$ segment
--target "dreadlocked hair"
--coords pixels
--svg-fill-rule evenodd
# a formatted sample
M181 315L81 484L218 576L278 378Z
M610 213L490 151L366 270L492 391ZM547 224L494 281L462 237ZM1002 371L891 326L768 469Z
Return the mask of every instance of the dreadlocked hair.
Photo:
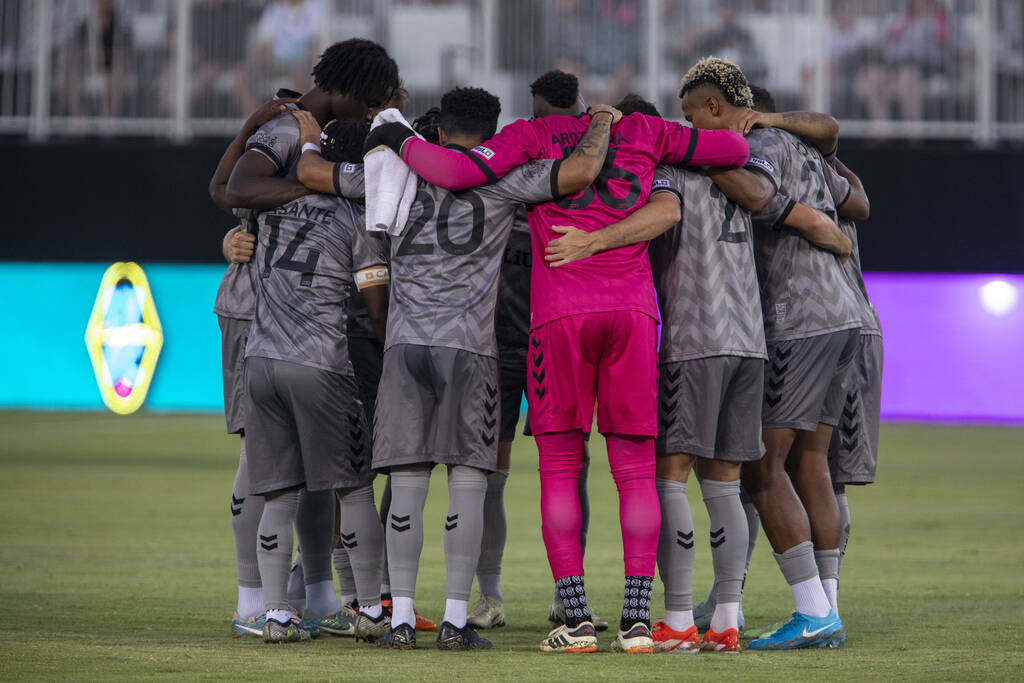
M638 112L647 115L661 117L656 105L635 93L629 93L623 97L621 101L613 107L617 109L625 116Z
M752 94L753 104L753 109L762 113L775 113L777 110L775 101L770 91L765 88L751 84L750 89Z
M427 141L435 144L439 144L439 135L438 130L441 111L439 107L432 107L419 117L412 122L412 128Z
M362 121L347 119L336 119L329 122L322 130L320 138L321 153L324 159L333 163L358 163L362 161L364 143L369 132L369 127Z
M575 75L558 70L551 70L538 77L530 86L532 95L541 95L551 106L559 108L569 108L577 103L579 96L579 83Z
M751 108L753 104L753 98L746 78L739 66L728 60L711 56L701 59L688 70L681 81L679 95L680 99L687 93L702 85L707 84L711 85L719 90L729 104L739 107Z
M439 124L448 134L459 133L470 135L479 135L486 139L492 137L496 132L498 118L501 108L499 99L485 90L472 87L458 87L442 95L439 117Z
M382 46L369 40L354 38L333 44L324 51L312 72L316 86L327 93L342 93L370 107L380 106L388 102L399 87L398 66Z

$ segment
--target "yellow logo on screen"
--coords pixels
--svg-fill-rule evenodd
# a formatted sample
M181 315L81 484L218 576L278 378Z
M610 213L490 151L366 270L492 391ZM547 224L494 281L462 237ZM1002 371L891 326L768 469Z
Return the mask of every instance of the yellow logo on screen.
M143 403L152 379L163 341L162 330L147 279L141 267L132 262L116 262L104 273L85 334L85 340L103 401L111 411L123 415L135 412Z

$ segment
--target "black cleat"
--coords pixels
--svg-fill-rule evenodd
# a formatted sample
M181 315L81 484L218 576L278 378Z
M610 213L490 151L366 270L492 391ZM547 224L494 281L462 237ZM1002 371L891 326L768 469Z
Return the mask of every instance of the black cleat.
M394 628L384 635L376 640L377 647L385 649L404 650L411 650L416 648L416 634L415 630L412 626L403 623Z
M468 650L491 649L493 645L490 641L479 636L471 626L467 625L461 629L457 628L448 621L444 621L438 633L437 640L437 648L441 650Z

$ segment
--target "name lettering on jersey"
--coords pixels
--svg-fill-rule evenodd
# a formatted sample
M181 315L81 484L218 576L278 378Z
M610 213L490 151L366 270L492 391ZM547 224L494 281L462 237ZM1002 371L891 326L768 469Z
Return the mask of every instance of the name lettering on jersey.
M303 202L293 202L275 209L271 212L278 215L290 216L307 219L321 223L334 218L334 210L309 205Z
M389 269L383 265L379 265L357 271L354 278L358 288L361 290L369 286L380 285L389 283L390 279L389 274Z
M775 174L775 168L770 162L764 159L751 155L748 162L748 165L754 165L766 171L771 174Z
M471 151L478 153L486 159L489 160L495 155L495 152L489 148L485 146L481 145L481 146L474 147Z
M553 145L559 145L564 148L568 147L572 148L576 147L584 136L586 132L576 132L573 131L560 134L552 134L551 141ZM621 132L617 132L610 135L609 146L614 147L629 142Z

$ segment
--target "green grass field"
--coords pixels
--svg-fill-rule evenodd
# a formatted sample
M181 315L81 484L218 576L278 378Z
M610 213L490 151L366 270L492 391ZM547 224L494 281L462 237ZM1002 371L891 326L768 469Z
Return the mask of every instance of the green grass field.
M613 635L603 634L597 656L544 656L535 647L546 631L551 582L540 535L536 452L531 439L517 440L506 498L510 510L504 586L509 627L489 632L496 649L483 654L437 653L429 634L422 637L422 648L412 653L385 653L347 639L322 639L306 645L266 646L255 640L230 638L229 623L235 599L233 547L227 504L237 459L237 438L225 435L220 417L0 412L0 679L129 679L158 677L247 680L270 675L279 680L336 679L710 679L1019 679L1024 677L1024 584L1018 574L1024 567L1021 521L1024 516L1024 429L888 425L883 428L880 484L850 491L854 530L841 582L840 609L850 637L846 650L742 654L738 656L627 657L606 652ZM588 596L598 612L615 622L620 599L622 567L615 495L600 437L595 440L591 479L593 514L587 557ZM751 567L743 606L750 627L778 621L791 610L791 598L762 535ZM427 511L435 531L427 533L416 606L435 619L443 612L442 520L447 498L443 474L436 471ZM699 600L711 584L710 550L699 544L694 591ZM700 538L708 520L694 484L690 497Z

